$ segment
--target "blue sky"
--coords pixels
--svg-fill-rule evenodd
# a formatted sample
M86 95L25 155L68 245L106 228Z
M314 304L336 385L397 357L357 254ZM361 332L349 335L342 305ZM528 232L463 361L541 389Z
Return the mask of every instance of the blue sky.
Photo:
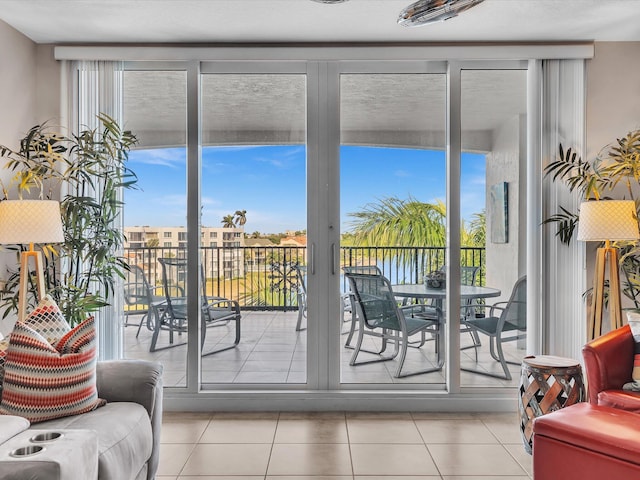
M202 153L202 222L204 226L220 226L223 217L238 210L247 210L246 232L278 233L287 230L302 230L306 228L305 146L280 146L204 147ZM361 210L364 205L382 198L393 196L403 199L412 197L420 201L429 202L445 198L445 154L441 151L372 147L343 146L340 151L341 173L341 227L344 231L349 221L347 213ZM182 148L131 150L129 166L139 177L139 190L125 192L125 225L186 226L186 150ZM467 219L485 207L485 156L478 154L462 154L462 216Z

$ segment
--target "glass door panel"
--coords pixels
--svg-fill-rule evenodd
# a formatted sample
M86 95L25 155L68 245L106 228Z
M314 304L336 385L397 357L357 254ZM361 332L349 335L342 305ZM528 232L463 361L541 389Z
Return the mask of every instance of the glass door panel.
M186 194L187 190L186 135L186 71L137 71L129 70L124 72L124 126L136 134L139 142L129 155L129 166L138 176L138 190L125 190L124 207L125 256L132 267L125 280L125 305L124 358L154 359L161 362L164 368L163 381L165 386L186 386L186 318L185 314L186 276Z
M306 383L307 358L306 301L307 232L306 211L306 76L302 74L261 74L207 73L202 76L202 184L201 253L207 294L237 301L242 313L240 343L233 349L202 357L202 383L265 384ZM214 345L232 342L235 333L233 324L208 329L203 352Z
M425 275L438 272L444 267L446 214L445 201L446 185L445 172L446 78L444 74L358 74L341 74L340 81L340 176L341 268L346 273L349 269L356 274L382 275L386 280L362 277L351 282L343 275L341 279L343 305L342 316L340 379L343 384L380 384L403 383L444 384L445 342L438 342L437 328L443 333L444 324L439 309L444 303L444 290L437 290L438 295L429 297L423 295ZM369 328L384 322L392 322L397 328L397 315L403 315L412 328L424 328L408 338L406 358L402 359L402 348L406 339L386 341L369 333L380 334L385 328ZM358 337L360 331L366 332L358 348ZM362 291L352 291L358 283ZM395 355L396 344L401 350ZM404 375L428 371L417 375ZM401 313L392 306L394 302Z
M462 247L461 258L463 269L469 272L467 283L478 286L477 293L462 299L461 352L461 386L500 387L518 384L521 361L526 349L526 283L517 281L526 274L526 110L526 70L462 70L461 75L461 114L462 122L461 189ZM492 310L487 307L501 301L500 308Z

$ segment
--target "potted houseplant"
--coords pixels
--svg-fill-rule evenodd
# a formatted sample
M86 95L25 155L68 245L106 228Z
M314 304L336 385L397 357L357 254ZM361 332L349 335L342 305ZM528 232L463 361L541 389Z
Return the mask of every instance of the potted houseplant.
M583 160L577 153L570 148L565 151L560 144L558 158L545 168L545 174L551 177L552 181L561 181L572 191L578 191L584 200L606 200L614 198L613 196L623 196L628 200L635 200L637 212L640 205L636 198L637 188L640 184L640 130L634 130L603 148L592 162ZM640 291L640 249L636 242L616 242L621 253L620 262L626 277L623 286L623 293L636 303L636 307L640 306L638 295ZM578 223L579 213L560 207L561 211L547 219L543 223L555 223L557 227L557 234L562 243L568 244L571 242Z
M78 135L65 136L56 132L46 124L33 126L21 141L18 151L0 145L0 156L7 159L6 168L14 173L8 188L3 185L4 200L14 191L18 197L46 199L59 195L61 208L65 242L57 246L41 245L45 262L45 276L46 290L56 301L68 321L72 324L80 323L91 313L109 304L116 277L123 277L128 266L125 259L118 254L125 240L116 222L122 208L121 189L135 188L137 180L135 175L127 166L128 152L136 142L136 137L130 132L122 130L115 120L107 115L99 114L99 128L82 130ZM19 273L10 270L0 303L4 318L17 309Z

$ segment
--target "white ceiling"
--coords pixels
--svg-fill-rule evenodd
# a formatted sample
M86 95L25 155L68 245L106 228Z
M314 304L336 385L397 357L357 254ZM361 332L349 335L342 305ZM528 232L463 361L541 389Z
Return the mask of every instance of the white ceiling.
M6 0L0 0L0 18L37 43L224 43L319 42L444 42L467 41L487 42L578 41L640 41L640 0L487 0L456 18L436 24L413 28L400 27L396 22L399 11L410 4L413 0L353 0L333 5L304 0Z

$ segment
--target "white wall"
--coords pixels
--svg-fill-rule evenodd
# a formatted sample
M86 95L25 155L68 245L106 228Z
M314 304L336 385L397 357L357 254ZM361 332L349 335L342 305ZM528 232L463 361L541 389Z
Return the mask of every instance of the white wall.
M632 130L640 128L640 42L597 42L595 46L595 54L593 59L587 62L587 103L586 107L587 115L587 158L592 158L599 152L601 148Z
M12 149L18 149L19 141L32 126L50 119L53 125L57 125L59 115L60 95L60 77L58 64L53 57L53 48L49 46L39 46L4 22L0 21L0 59L2 70L0 77L0 104L2 108L0 115L0 145L4 145ZM0 282L7 277L7 268L15 268L16 260L15 254L6 252L0 247ZM9 188L11 173L3 168L4 160L0 158L0 180ZM0 332L6 334L11 328L14 319L0 320ZM9 196L13 198L14 192L10 189Z
M522 273L519 269L522 264L521 258L526 250L525 238L521 238L521 224L526 225L526 219L520 216L521 212L521 202L525 202L521 195L521 185L523 181L521 177L521 155L526 155L526 151L521 151L521 137L527 133L523 128L527 126L523 118L516 116L509 121L504 123L493 135L491 153L487 155L486 177L487 193L486 199L487 213L486 285L502 290L502 297L493 300L499 301L508 300L513 286ZM492 223L494 219L490 212L490 187L500 182L508 182L508 243L492 243L491 238Z

